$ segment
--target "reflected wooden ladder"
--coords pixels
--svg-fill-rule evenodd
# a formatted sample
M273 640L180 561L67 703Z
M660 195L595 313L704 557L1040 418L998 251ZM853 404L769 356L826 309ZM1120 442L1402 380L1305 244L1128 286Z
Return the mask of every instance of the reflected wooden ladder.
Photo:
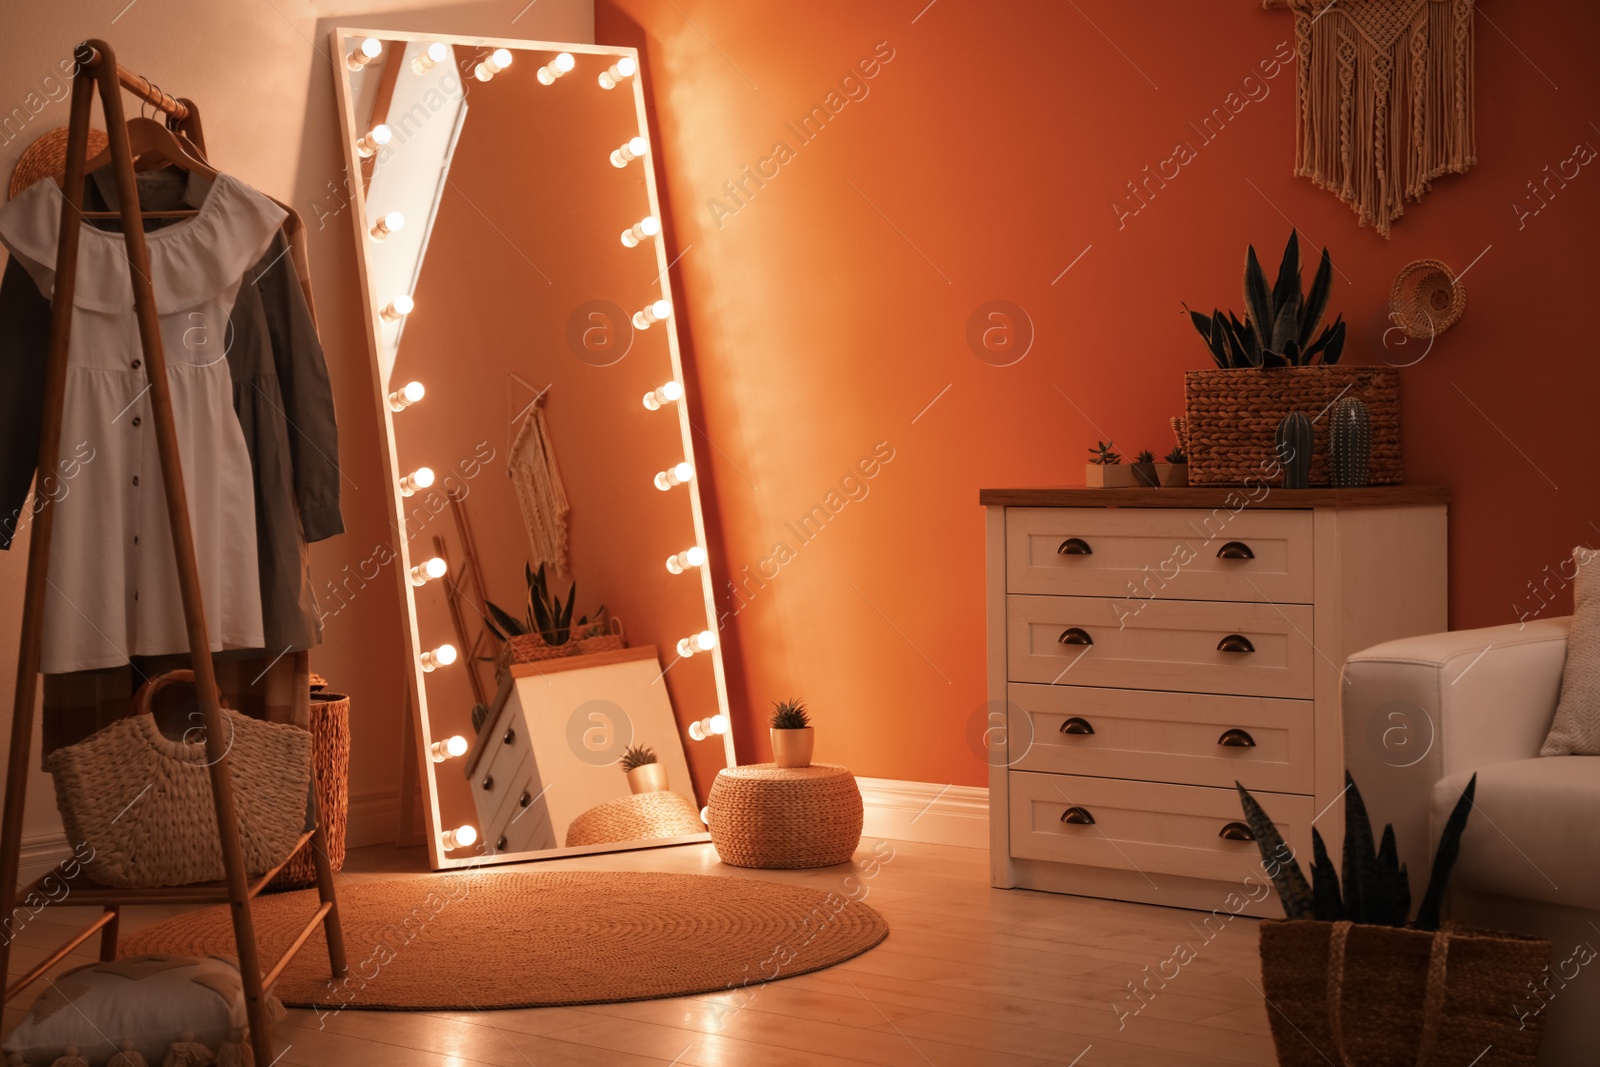
M320 905L278 961L263 973L250 906L278 871L248 877L229 772L227 735L220 709L163 350L121 90L125 89L167 116L168 125L184 133L203 153L204 141L196 105L156 90L147 79L121 69L107 43L90 39L77 47L73 87L41 434L35 495L39 506L31 536L0 842L0 976L7 975L20 901L60 898L56 903L102 907L101 916L6 988L7 1003L98 932L101 960L115 959L120 907L135 904L229 904L255 1062L261 1067L274 1063L266 994L321 923L325 932L332 977L339 980L348 971L324 826L315 809L315 771L310 796L310 826L298 843L312 847ZM97 88L106 125L147 378L199 706L202 718L225 877L222 882L137 890L116 889L53 873L19 888L20 854L35 709L35 681L41 666L42 627L54 509L52 495L43 490L59 458L74 290L77 274L91 105Z

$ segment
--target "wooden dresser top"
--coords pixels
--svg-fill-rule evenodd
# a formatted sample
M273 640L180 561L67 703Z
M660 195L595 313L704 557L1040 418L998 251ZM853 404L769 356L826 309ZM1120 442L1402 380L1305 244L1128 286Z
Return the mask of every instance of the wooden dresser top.
M1165 488L1089 488L1077 486L1026 488L986 488L979 491L979 504L989 506L1040 507L1132 507L1289 509L1443 505L1450 503L1450 488L1438 485L1397 485L1339 489L1319 488L1293 490L1261 485Z

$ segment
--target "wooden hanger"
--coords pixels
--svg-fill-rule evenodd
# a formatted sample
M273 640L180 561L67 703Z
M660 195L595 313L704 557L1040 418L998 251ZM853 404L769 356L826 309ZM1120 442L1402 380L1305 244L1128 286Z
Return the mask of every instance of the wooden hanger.
M156 120L140 116L129 120L127 126L131 154L134 158L136 170L151 170L171 166L213 181L219 173L205 161L203 155L188 138L172 131ZM197 208L159 211L141 211L142 218L189 218L198 214ZM87 163L85 173L90 173L112 161L110 145ZM120 218L119 211L95 212L84 212L84 218Z

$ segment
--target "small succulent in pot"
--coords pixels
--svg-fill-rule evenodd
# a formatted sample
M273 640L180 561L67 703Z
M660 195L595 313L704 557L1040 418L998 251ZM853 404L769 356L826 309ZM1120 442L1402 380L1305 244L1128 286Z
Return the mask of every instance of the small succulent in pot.
M769 723L769 732L774 754L774 762L781 768L809 767L814 749L814 732L811 726L809 713L804 703L796 698L775 702Z
M1159 483L1153 450L1143 449L1136 454L1132 467L1136 484L1143 487L1157 487Z
M1181 444L1167 453L1163 461L1154 465L1159 484L1163 487L1184 487L1188 485L1188 458Z
M665 791L669 788L665 768L659 763L655 751L647 746L629 746L618 762L622 770L626 773L632 793L636 794L659 791Z
M1091 457L1086 466L1085 485L1092 488L1116 488L1136 485L1133 465L1122 465L1122 456L1114 449L1114 442L1102 441L1089 450Z

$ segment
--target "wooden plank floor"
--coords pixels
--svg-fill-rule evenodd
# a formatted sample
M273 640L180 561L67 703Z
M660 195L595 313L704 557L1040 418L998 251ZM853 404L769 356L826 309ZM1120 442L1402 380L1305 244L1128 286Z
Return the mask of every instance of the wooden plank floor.
M1255 920L1240 917L1207 932L1196 912L988 887L986 852L941 846L865 840L852 865L797 872L748 871L721 865L709 844L552 861L531 869L672 871L770 879L847 892L843 879L853 876L868 887L867 901L887 918L892 931L884 944L836 968L757 986L753 998L722 994L589 1007L455 1013L344 1012L321 1020L311 1011L292 1011L277 1035L280 1064L316 1067L382 1064L388 1067L538 1067L699 1065L955 1067L1024 1067L1053 1064L1081 1067L1212 1067L1275 1064L1259 982ZM22 929L12 974L41 957L93 914L87 908L51 907ZM379 847L351 852L343 879L354 881L422 871L422 850ZM175 912L169 908L137 908L124 915L125 930L138 929ZM94 939L60 969L93 960ZM9 1033L23 1012L8 1006L3 1029ZM1179 944L1192 950L1194 958L1174 962ZM1129 983L1141 984L1142 1000L1129 992Z

